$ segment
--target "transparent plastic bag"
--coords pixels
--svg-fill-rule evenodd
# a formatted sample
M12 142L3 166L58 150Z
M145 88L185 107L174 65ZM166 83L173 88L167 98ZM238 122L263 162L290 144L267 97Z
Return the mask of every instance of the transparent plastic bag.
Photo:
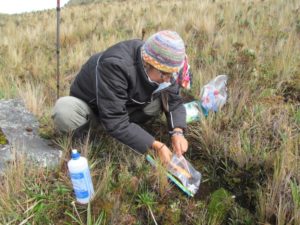
M193 194L195 194L198 190L200 185L201 179L202 176L200 172L195 169L194 168L183 156L178 157L175 153L172 157L171 161L168 166L168 171L173 175L178 178L179 181Z
M186 110L186 122L189 123L195 121L199 121L201 117L201 115L207 116L210 110L216 112L226 103L227 99L227 90L226 86L228 78L228 76L226 75L220 75L218 76L212 80L201 89L200 96L200 100L196 100L191 102L185 103L184 106Z
M186 112L186 122L189 123L194 121L198 121L200 120L200 116L201 102L199 101L191 101L193 102L185 103L184 105Z
M226 103L227 99L227 90L226 86L228 78L228 76L226 75L220 75L218 76L212 80L201 89L200 98L202 108L208 113L208 111L212 111L216 112Z

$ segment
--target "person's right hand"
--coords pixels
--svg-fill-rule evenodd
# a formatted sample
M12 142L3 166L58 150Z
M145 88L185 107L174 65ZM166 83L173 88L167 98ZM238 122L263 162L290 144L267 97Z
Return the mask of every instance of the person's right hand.
M153 142L152 146L158 155L161 161L164 165L168 165L170 163L172 155L172 153L168 147L163 143L158 141L154 141L154 144Z

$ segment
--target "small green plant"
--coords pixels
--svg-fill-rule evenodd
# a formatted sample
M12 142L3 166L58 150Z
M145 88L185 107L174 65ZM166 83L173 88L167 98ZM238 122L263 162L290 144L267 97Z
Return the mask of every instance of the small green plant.
M72 204L75 214L75 215L70 212L66 212L66 216L67 214L76 224L83 225L100 225L105 224L106 219L106 215L104 211L101 211L99 215L97 217L93 217L92 215L91 208L91 203L89 202L87 207L86 216L86 221L83 222L83 221L80 215L76 206L75 202L74 201L70 204ZM74 224L72 223L66 223L69 224Z
M295 224L299 224L300 222L300 186L298 185L297 184L296 180L294 180L290 182L291 191L294 207L294 216Z
M251 225L255 224L253 217L253 216L249 211L244 208L243 208L236 204L235 203L230 211L229 222L230 225Z
M144 206L148 209L155 224L157 225L157 224L156 220L152 211L152 207L157 203L154 200L154 194L150 192L146 191L138 195L138 201L137 199L138 205L138 207L144 207Z
M298 109L295 114L295 119L296 123L300 125L300 109Z
M208 208L209 220L210 224L221 224L223 220L224 220L227 213L228 213L234 202L234 199L232 195L227 191L223 188L221 188L217 190L212 194L210 202L208 206Z
M0 129L0 145L4 145L9 143L8 142L1 128Z
M55 131L54 126L51 119L50 120L50 116L42 116L39 120L39 128L38 133L39 131L39 136L46 139L50 139L55 137Z

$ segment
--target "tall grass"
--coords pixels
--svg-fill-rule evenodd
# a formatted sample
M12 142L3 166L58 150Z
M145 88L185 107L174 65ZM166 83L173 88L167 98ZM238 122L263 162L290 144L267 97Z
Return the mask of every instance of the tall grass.
M183 37L194 76L191 94L197 98L201 87L218 74L229 74L228 101L222 110L189 126L187 137L190 143L189 151L186 155L196 168L202 172L204 182L200 188L200 196L189 200L169 184L163 174L163 170L153 170L140 156L103 134L99 136L100 142L91 141L76 145L67 138L59 143L66 152L61 164L54 172L23 164L23 160L12 163L1 181L0 190L0 218L4 224L28 223L33 224L99 223L110 224L149 224L154 222L152 214L158 224L209 224L269 224L299 224L300 207L299 202L300 167L299 163L300 131L299 119L300 89L300 2L295 0L240 1L236 0L222 1L173 0L165 1L146 1L131 0L127 1L104 1L81 5L71 5L61 10L61 95L68 95L70 83L89 56L115 43L126 39L141 38L145 39L158 30L167 29L175 30ZM56 97L56 54L55 50L56 10L0 17L0 98L22 97L29 109L39 117L44 129L41 133L53 138L50 111ZM89 208L72 204L73 200L72 189L66 169L70 148L79 148L90 160L96 195ZM230 200L230 208L217 220L207 210L214 191L223 188L237 198ZM154 125L160 134L166 130ZM166 140L167 136L161 134L159 139Z

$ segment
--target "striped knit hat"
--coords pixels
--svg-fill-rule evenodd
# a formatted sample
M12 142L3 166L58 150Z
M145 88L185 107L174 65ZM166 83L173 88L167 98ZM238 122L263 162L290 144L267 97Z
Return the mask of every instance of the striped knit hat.
M150 64L157 69L164 72L170 73L177 72L182 65L185 57L185 48L184 43L180 36L174 31L165 30L156 33L147 39L142 48L142 56L144 61Z

